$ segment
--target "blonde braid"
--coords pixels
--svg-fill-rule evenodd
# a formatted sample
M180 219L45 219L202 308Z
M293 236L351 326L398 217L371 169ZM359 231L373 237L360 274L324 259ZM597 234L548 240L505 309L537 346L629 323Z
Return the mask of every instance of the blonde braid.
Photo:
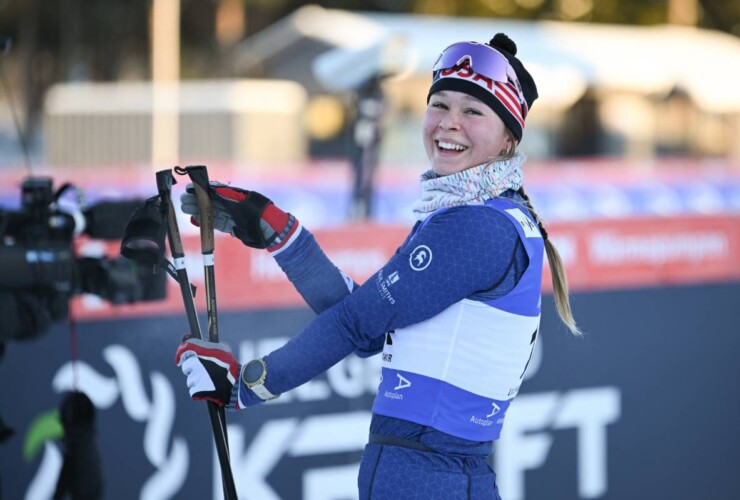
M519 195L525 200L527 208L534 219L537 223L544 240L545 249L550 267L553 290L557 310L561 319L573 335L581 337L582 333L578 327L572 314L570 303L568 282L563 263L558 251L549 238L547 233L529 198L522 186L518 191Z

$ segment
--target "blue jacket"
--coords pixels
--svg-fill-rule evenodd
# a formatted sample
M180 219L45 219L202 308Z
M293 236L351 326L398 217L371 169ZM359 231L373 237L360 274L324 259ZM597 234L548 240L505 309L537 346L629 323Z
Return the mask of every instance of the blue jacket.
M382 415L393 420L401 419L465 443L489 442L497 437L506 408L516 392L533 347L539 316L539 300L543 254L543 242L538 229L516 194L510 193L510 197L501 197L481 205L469 205L441 210L414 226L409 236L386 265L359 287L344 277L324 255L309 232L303 228L291 244L276 256L277 261L305 299L319 314L305 329L283 346L264 357L268 367L267 387L274 394L285 392L310 380L353 352L362 355L375 354L383 348L387 336L395 342L405 331L413 334L400 341L405 365L411 358L408 351L424 345L424 336L432 330L423 326L438 325L437 338L441 340L450 321L449 312L465 309L468 327L474 311L484 311L485 322L492 323L463 333L468 343L486 338L487 344L475 366L493 365L478 376L470 375L470 384L437 373L434 377L411 370L387 371L395 368L386 367L374 409L373 432L403 427L387 424ZM418 401L424 401L413 418L403 411L390 410L401 399L384 397L388 384L403 385L397 375L414 372L437 382L438 388L420 390ZM449 407L432 408L431 403L439 394L439 384L446 384L474 396L462 412ZM243 404L250 405L262 402L242 385L239 393ZM485 326L493 328L492 338L485 337ZM386 352L393 358L395 348ZM490 426L484 423L494 417Z

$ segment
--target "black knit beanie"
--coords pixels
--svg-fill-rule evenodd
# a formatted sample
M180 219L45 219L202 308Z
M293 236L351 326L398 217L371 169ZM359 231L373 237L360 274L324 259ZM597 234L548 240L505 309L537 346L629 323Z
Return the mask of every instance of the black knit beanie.
M468 79L456 77L454 73L450 75L443 75L443 71L438 71L433 74L433 82L428 94L427 103L433 93L444 90L449 90L463 92L473 96L485 103L498 115L517 140L521 141L526 116L534 101L538 96L536 85L532 77L523 65L520 60L516 58L517 49L516 45L509 37L502 33L498 33L487 44L502 54L508 61L516 76L517 81L510 77L507 88L495 85L492 91ZM513 100L505 95L511 88L518 91L508 95L522 96L527 105L518 104L517 109L511 109Z

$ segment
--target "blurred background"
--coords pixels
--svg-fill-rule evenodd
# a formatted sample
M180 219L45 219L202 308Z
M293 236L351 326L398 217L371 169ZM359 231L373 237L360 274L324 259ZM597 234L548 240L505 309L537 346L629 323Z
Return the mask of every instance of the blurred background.
M221 498L220 475L205 408L191 402L172 357L187 324L177 284L118 258L122 228L135 206L156 193L154 172L180 165L207 164L211 178L263 192L313 231L336 265L361 283L384 264L409 231L419 174L427 168L420 128L434 61L444 46L459 40L487 41L498 31L510 35L541 94L529 114L521 150L528 156L524 184L562 255L572 287L574 313L586 337L572 340L557 320L546 272L541 338L520 395L513 404L493 459L504 499L731 499L739 486L740 438L733 430L740 416L737 396L740 296L740 3L715 0L378 0L308 3L290 0L58 0L0 0L0 315L0 498L52 498L70 434L58 418L68 391L84 391L95 407L94 444L106 498ZM240 499L356 499L356 474L380 370L379 360L350 357L323 376L262 407L228 416L232 464ZM248 250L222 234L216 240L216 274L222 337L244 360L267 353L300 330L313 316L267 253ZM199 308L204 288L197 230L179 216ZM60 212L67 229L56 227Z

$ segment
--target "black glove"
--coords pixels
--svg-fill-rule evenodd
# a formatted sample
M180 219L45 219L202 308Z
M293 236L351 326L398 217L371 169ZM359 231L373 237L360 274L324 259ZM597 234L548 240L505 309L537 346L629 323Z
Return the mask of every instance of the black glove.
M269 199L260 193L253 191L249 191L212 181L209 190L209 195L213 201L215 229L231 234L239 239L247 246L261 249L268 248L273 251L285 242L298 226L298 222L292 215L281 210ZM199 216L197 200L192 185L188 185L186 191L180 198L182 211L192 216L191 220L195 225L199 225Z
M190 338L182 342L178 347L175 360L187 377L187 384L192 400L208 400L231 409L240 409L238 402L238 381L240 366L229 347L224 344ZM237 392L232 401L232 393L235 389Z

